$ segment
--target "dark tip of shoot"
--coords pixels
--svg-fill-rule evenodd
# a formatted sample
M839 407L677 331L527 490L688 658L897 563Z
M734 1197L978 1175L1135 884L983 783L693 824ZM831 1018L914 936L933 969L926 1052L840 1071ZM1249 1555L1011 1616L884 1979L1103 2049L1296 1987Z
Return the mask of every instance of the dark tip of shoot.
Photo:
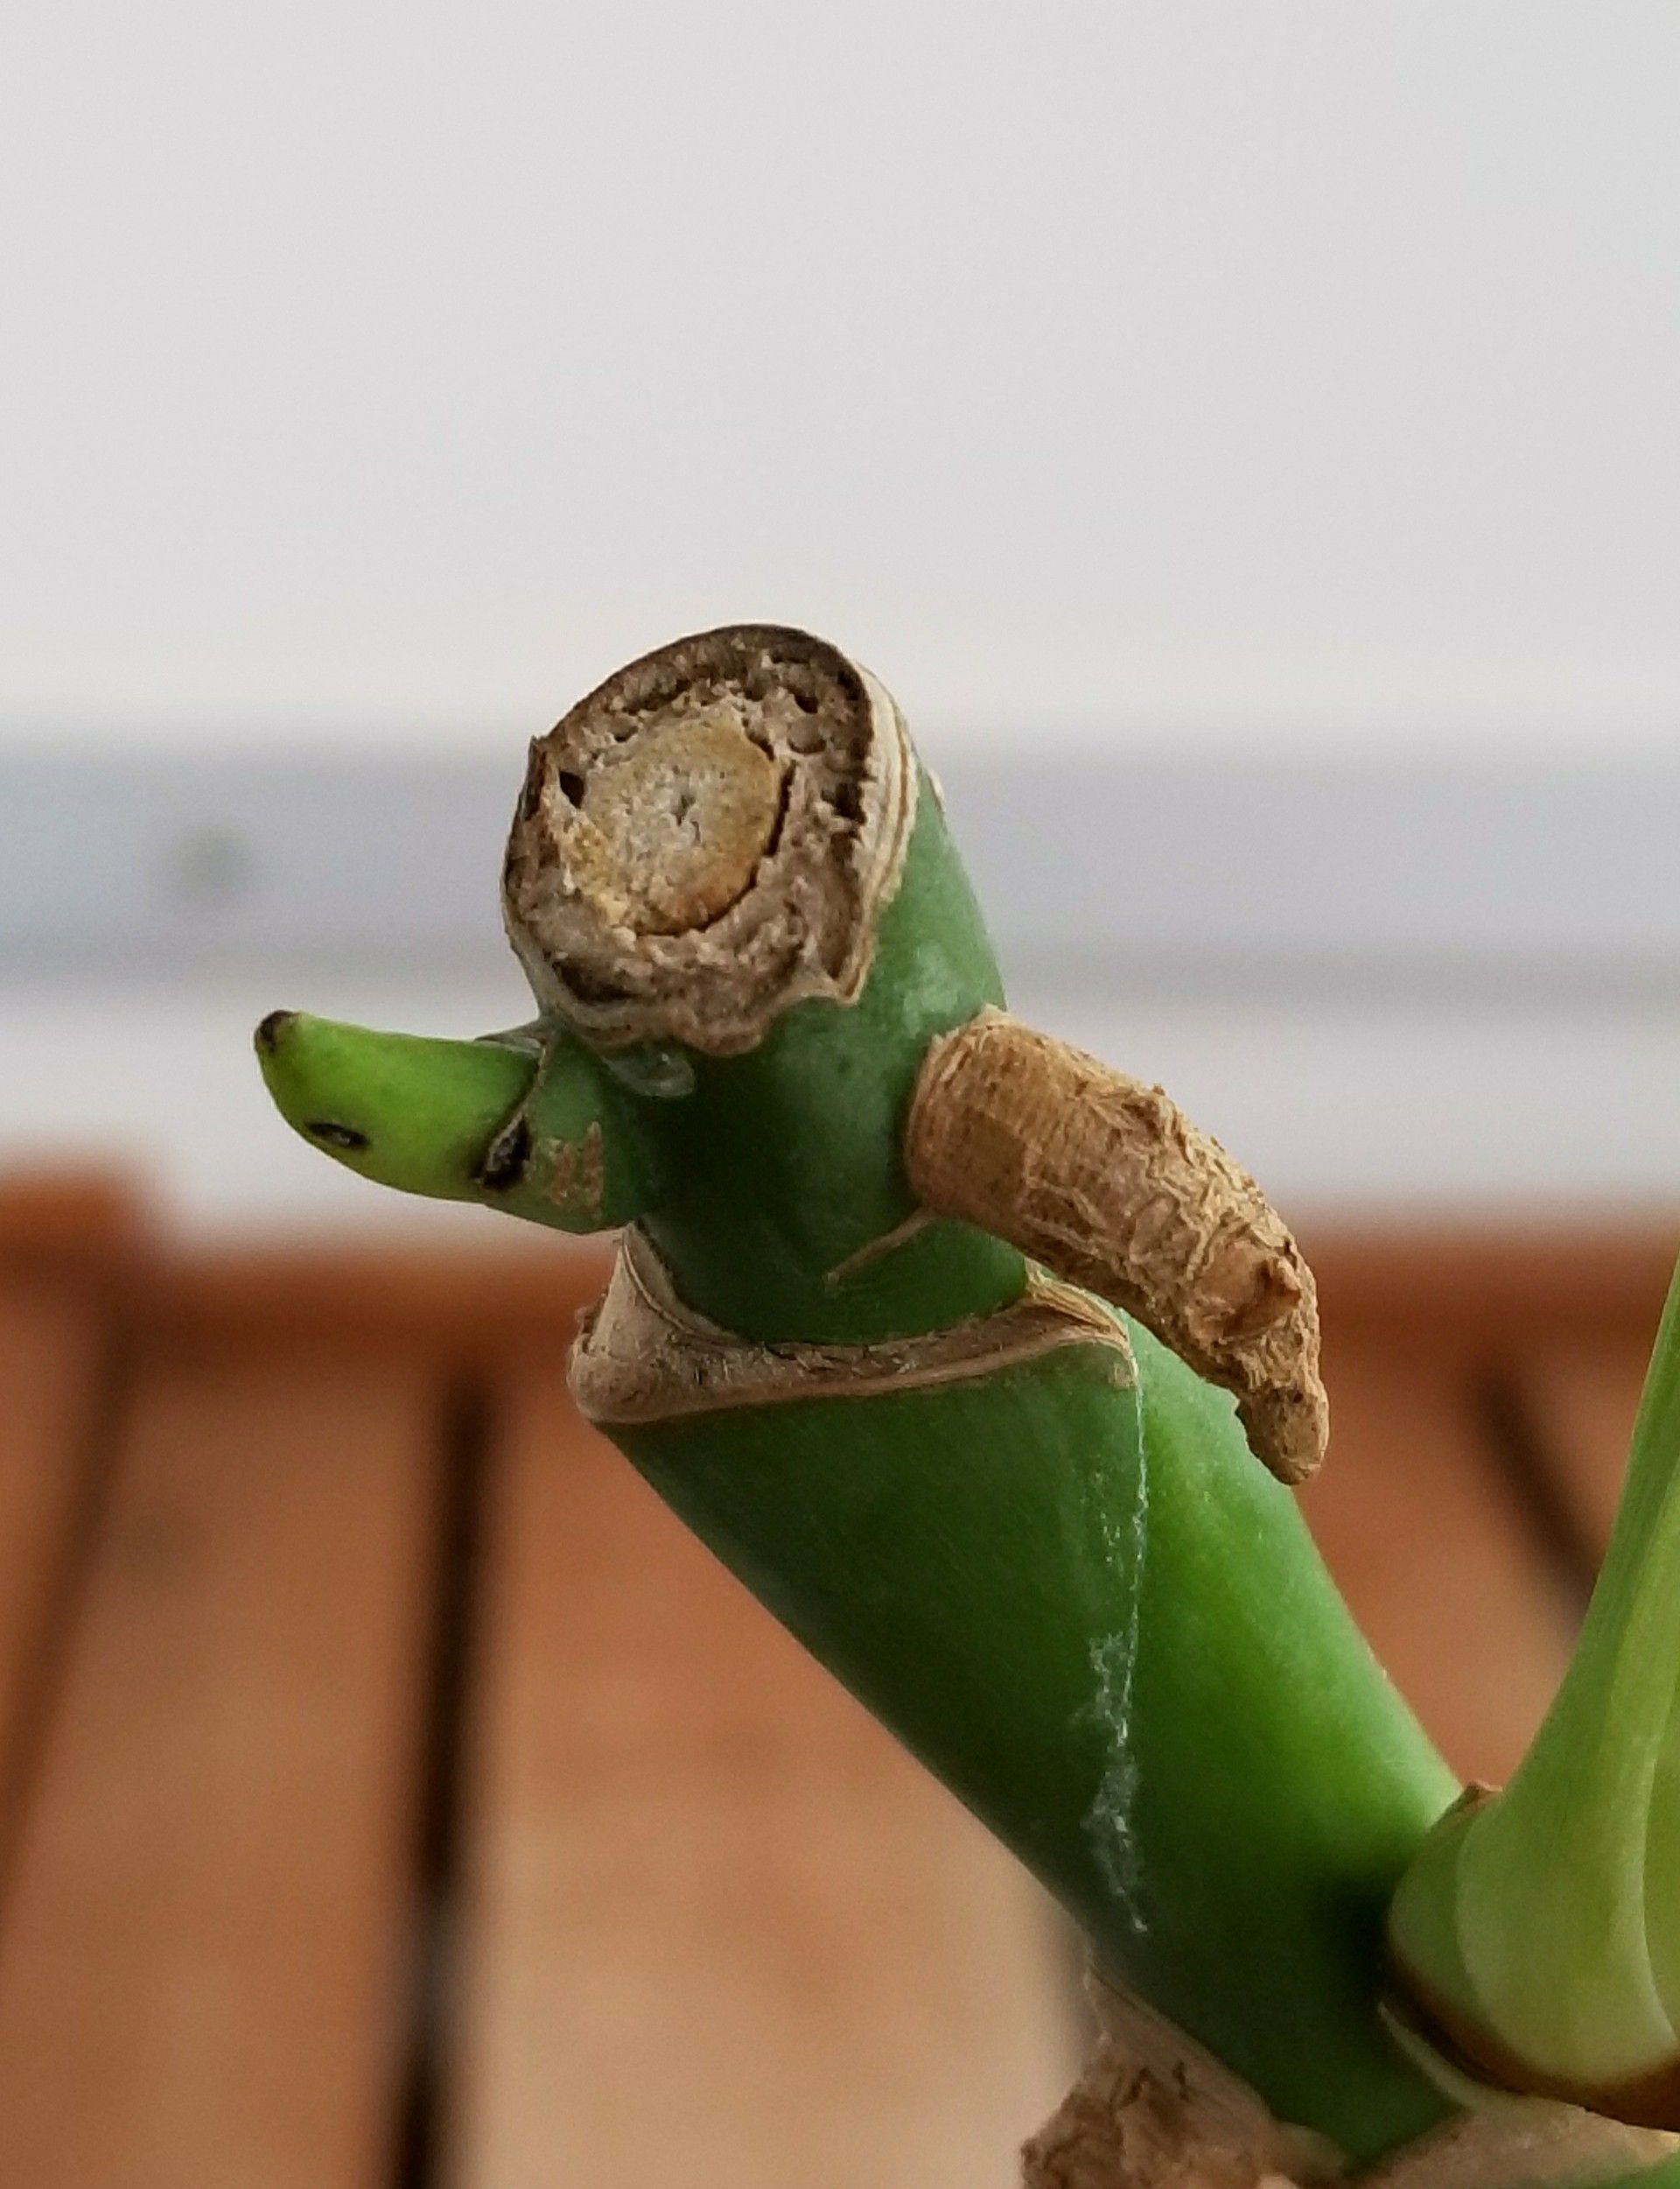
M297 1013L286 1010L275 1010L266 1015L256 1028L255 1043L260 1056L270 1056L276 1052L287 1028L299 1016Z

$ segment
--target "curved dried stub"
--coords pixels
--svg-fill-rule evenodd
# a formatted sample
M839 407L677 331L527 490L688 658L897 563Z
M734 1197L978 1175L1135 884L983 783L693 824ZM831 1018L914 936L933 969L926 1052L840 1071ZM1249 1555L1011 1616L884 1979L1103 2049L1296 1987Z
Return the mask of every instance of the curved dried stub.
M906 1125L905 1153L910 1183L923 1208L977 1225L1136 1316L1199 1375L1233 1392L1253 1451L1282 1481L1298 1483L1320 1463L1328 1437L1327 1402L1319 1371L1320 1327L1313 1277L1289 1231L1252 1179L1164 1094L993 1009L932 1044L919 1078Z
M504 862L503 900L508 931L539 1000L601 1049L670 1040L718 1056L752 1049L788 1005L812 997L852 1001L869 972L877 916L898 883L914 812L917 773L902 719L886 689L838 650L803 631L741 625L682 639L620 670L534 744Z

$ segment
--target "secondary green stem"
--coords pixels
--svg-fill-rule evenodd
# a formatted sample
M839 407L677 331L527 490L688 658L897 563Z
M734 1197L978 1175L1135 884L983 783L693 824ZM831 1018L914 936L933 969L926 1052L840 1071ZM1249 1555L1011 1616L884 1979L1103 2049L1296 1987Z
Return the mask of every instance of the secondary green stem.
M1675 1701L1680 1663L1680 1273L1676 1273L1661 1325L1609 1549L1571 1666L1538 1734L1505 1792L1460 1811L1433 1836L1401 1885L1390 1919L1395 1951L1408 1980L1462 2048L1502 2080L1578 2099L1630 2119L1680 2127L1680 1720Z

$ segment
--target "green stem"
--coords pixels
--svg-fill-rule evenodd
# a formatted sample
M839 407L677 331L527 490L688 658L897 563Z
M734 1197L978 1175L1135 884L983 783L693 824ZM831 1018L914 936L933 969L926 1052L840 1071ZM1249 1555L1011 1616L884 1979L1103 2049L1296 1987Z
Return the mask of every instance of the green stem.
M1141 1992L1255 2084L1277 2110L1367 2158L1426 2128L1446 2107L1390 2045L1376 2017L1376 1972L1382 1907L1404 1863L1455 1788L1356 1635L1289 1498L1251 1459L1230 1408L1135 1324L1136 1383L1116 1389L1104 1361L1078 1348L951 1389L801 1401L606 1428L655 1488L803 1641L1018 1853L1082 1927L1106 1973Z
M1629 1465L1606 1557L1571 1666L1541 1729L1505 1792L1450 1817L1420 1855L1397 1893L1390 1926L1396 1954L1410 1981L1460 2043L1503 2077L1662 2124L1680 2125L1680 1729L1676 1689L1680 1664L1680 1271L1669 1295L1633 1439Z
M287 1117L365 1175L579 1229L631 1220L694 1357L678 1374L668 1347L592 1335L606 1378L652 1380L602 1423L664 1497L783 1621L1010 1844L1082 1925L1102 1963L1249 2077L1280 2115L1322 2131L1359 2160L1404 2142L1449 2110L1379 2015L1381 1919L1395 1881L1455 1785L1356 1632L1287 1493L1254 1460L1231 1405L1141 1330L1072 1294L1042 1313L1060 1336L1029 1358L1005 1342L1040 1309L1021 1253L987 1232L920 1210L905 1174L905 1120L932 1042L1003 1000L995 962L936 797L913 766L892 703L861 671L802 635L752 628L691 640L623 671L535 747L508 863L509 926L547 1014L522 1050L360 1035L317 1021L270 1021L263 1068ZM513 1177L486 1160L522 1115L529 1143ZM966 1361L928 1374L917 1345L951 1338ZM679 879L705 918L677 933L670 908ZM583 1206L575 1182L592 1135L600 1189ZM757 1020L747 974L759 966L772 1000Z
M1117 1388L1100 1349L1075 1350L955 1389L752 1407L608 1430L669 1501L788 1624L1005 1840L1076 1917L1110 1973L1134 1985L1254 2081L1277 2108L1366 2157L1423 2129L1441 2108L1378 2025L1374 1968L1382 1909L1402 1865L1454 1788L1351 1625L1287 1494L1251 1459L1230 1406L1134 1325L1137 1382ZM366 1175L556 1222L554 1206L532 1185L495 1196L475 1182L488 1147L531 1088L535 1059L486 1044L418 1042L299 1018L264 1062L290 1119L350 1122L368 1146L327 1150ZM923 1293L922 1327L939 1327L966 1238L975 1238L967 1301L984 1313L996 1295L990 1241L956 1233ZM548 1082L538 1140L550 1136L557 1102L570 1133L612 1112L615 1085L569 1069ZM844 1302L848 1318L906 1321L912 1276L866 1266ZM820 1337L834 1330L821 1259L833 1245L828 1231L790 1296L821 1302ZM650 1099L635 1119L645 1142L658 1135L666 1105ZM638 1182L672 1168L668 1145L637 1166Z

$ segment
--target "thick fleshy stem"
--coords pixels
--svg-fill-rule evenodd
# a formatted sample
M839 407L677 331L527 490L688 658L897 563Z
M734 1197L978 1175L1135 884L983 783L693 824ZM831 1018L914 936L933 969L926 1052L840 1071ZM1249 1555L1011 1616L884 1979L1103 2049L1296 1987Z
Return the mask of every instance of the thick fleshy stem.
M1074 1344L1023 1358L1018 1347L950 1380L901 1370L868 1395L844 1382L885 1349L826 1334L886 1319L941 1334L1011 1328L1010 1260L984 1233L928 1225L830 1290L826 1231L802 1281L760 1282L768 1315L822 1310L816 1344L773 1343L751 1355L801 1379L793 1404L742 1387L720 1408L685 1365L676 1379L696 1412L602 1422L662 1493L804 1640L999 1833L1075 1916L1102 1966L1214 2046L1279 2109L1364 2157L1424 2128L1444 2108L1382 2033L1371 1945L1393 1877L1453 1787L1357 1638L1285 1492L1250 1457L1230 1404L1134 1327L1136 1368L1082 1316ZM774 1050L724 1065L726 1088L758 1071L735 1136L706 1131L669 1077L522 1033L510 1043L416 1040L296 1015L266 1022L258 1043L266 1077L289 1122L336 1160L379 1182L578 1229L628 1216L650 1195L641 1239L692 1190L694 1165L773 1190L780 1168L756 1151L775 1112ZM588 1210L547 1189L560 1148L579 1149L599 1130L604 1189ZM819 1113L824 1070L782 1049L788 1104L806 1086ZM828 1143L836 1164L869 1147L852 1072L852 1116ZM813 1042L869 1022L829 1008L805 1029ZM506 1179L496 1152L529 1135L523 1175ZM737 1222L754 1249L766 1226L745 1193ZM838 1226L855 1212L819 1202L806 1221ZM640 1351L651 1375L668 1348L651 1340Z
M746 626L683 641L618 673L534 747L504 873L504 910L544 1020L502 1046L424 1043L296 1020L269 1023L263 1065L291 1122L362 1175L580 1229L635 1219L614 1288L651 1308L626 1351L640 1372L634 1407L599 1403L613 1333L604 1310L574 1358L574 1388L644 1475L762 1600L1025 1860L1082 1925L1102 1968L1243 2075L1273 2109L1363 2160L1416 2136L1450 2108L1380 2018L1378 1941L1394 1880L1456 1787L1351 1625L1287 1492L1255 1462L1229 1394L1089 1298L1046 1301L1008 1210L930 1204L906 1160L906 1121L935 1045L1004 1000L982 916L894 703L866 673L808 635ZM1229 1349L1307 1301L1306 1286L1250 1283L1245 1231L1236 1252L1147 1254L1145 1295L1167 1339L1231 1371ZM1188 1134L1151 1138L1228 1195L1232 1172ZM1086 1282L1120 1284L1111 1257L1073 1262ZM1092 1215L1139 1249L1128 1206ZM1146 1161L1127 1171L1146 1199L1155 1174Z

